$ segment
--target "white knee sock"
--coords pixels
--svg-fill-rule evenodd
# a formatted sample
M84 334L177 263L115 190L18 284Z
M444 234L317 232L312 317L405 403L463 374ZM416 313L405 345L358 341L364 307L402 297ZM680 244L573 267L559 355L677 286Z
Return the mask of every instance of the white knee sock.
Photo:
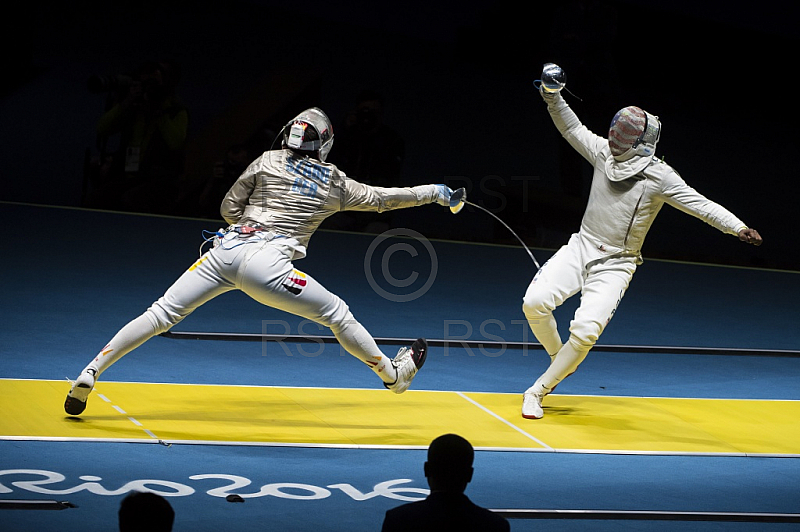
M550 366L541 377L537 381L550 390L569 375L574 372L587 355L591 347L583 345L572 337L570 337L569 341L562 346Z
M350 315L350 319L338 327L330 327L339 342L347 352L364 362L369 367L386 383L394 383L397 379L397 374L389 359L380 349L373 338L365 328Z

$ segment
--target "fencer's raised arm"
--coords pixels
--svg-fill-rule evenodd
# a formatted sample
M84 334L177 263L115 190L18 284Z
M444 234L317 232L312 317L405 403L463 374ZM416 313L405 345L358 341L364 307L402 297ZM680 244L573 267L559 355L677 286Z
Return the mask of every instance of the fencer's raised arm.
M595 134L582 124L580 120L564 99L560 93L550 93L540 88L541 96L547 104L548 111L557 129L570 145L592 164L594 164L600 152L607 144L607 140Z

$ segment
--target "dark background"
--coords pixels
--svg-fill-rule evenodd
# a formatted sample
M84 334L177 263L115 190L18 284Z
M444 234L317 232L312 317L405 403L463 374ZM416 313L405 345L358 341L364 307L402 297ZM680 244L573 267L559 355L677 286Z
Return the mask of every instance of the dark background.
M791 229L798 193L798 175L790 160L798 148L796 82L798 9L795 2L762 1L742 7L730 2L647 2L619 1L506 2L349 3L246 1L219 2L82 2L23 5L19 16L8 17L0 110L2 153L0 200L77 207L83 204L84 162L98 150L94 127L104 107L104 96L86 89L90 75L128 72L145 60L171 59L182 67L178 93L190 112L186 182L203 181L231 145L263 137L307 106L318 105L330 115L337 133L360 91L373 88L385 97L384 121L401 135L406 145L400 184L442 183L468 187L471 200L497 213L531 245L554 249L577 229L588 192L591 170L558 135L533 84L545 62L558 62L568 74L569 102L587 127L604 136L613 113L627 105L637 105L662 118L663 132L657 151L699 192L723 205L761 233L766 243L757 249L666 206L643 247L646 257L798 270L800 253ZM468 211L455 218L445 210L427 207L395 213L390 224L418 230L428 237L515 244L512 236L484 213Z

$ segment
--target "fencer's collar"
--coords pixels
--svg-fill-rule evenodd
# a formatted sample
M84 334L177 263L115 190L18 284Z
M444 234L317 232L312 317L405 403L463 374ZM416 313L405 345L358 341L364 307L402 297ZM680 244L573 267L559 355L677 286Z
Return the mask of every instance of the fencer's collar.
M654 160L653 156L636 156L630 159L623 161L618 161L609 153L605 160L605 173L609 180L617 182L630 178L638 174L647 168Z

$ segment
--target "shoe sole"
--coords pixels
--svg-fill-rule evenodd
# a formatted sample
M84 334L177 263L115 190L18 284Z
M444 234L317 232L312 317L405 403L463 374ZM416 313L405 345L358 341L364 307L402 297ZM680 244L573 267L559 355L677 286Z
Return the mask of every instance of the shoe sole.
M385 383L383 386L397 394L401 394L407 390L410 386L410 382L426 361L428 348L426 339L420 338L413 342L411 347L412 353L412 357L416 370L415 374L410 379L407 387L403 391L399 392L393 390L389 384Z
M74 415L79 415L85 410L87 401L86 400L82 401L72 396L68 395L66 399L64 404L64 408L67 414ZM88 393L91 392L91 387L85 384L77 384L76 388L88 389L87 396L88 399Z
M421 353L419 356L414 358L415 365L418 370L422 368L426 360L428 348L427 341L421 338L415 341L412 345L412 350L414 354Z

